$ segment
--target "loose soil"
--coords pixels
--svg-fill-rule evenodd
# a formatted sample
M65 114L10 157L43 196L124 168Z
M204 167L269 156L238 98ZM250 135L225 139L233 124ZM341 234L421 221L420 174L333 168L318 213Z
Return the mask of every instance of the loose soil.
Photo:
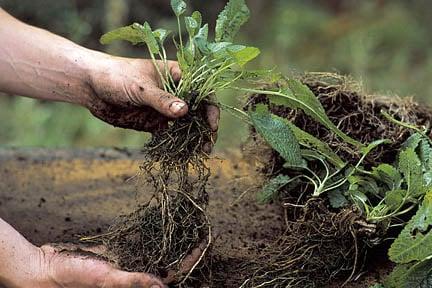
M114 150L86 150L82 151L32 150L0 150L0 216L10 223L32 242L38 245L49 242L78 242L79 236L102 234L118 215L127 214L135 210L137 199L141 203L148 201L151 195L144 193L137 194L133 178L142 161L140 154ZM213 279L214 285L209 287L238 287L239 279L247 279L249 273L239 274L238 267L245 264L255 262L270 243L276 240L284 228L284 216L283 209L272 205L255 205L256 181L257 177L253 163L247 163L238 152L222 155L225 160L211 159L209 164L213 172L208 188L211 199L207 211L212 222L215 238L206 278ZM385 275L388 265L376 252L374 260L365 270L366 275L344 287L364 287ZM207 283L201 283L200 287L208 287ZM336 287L342 283L336 283Z

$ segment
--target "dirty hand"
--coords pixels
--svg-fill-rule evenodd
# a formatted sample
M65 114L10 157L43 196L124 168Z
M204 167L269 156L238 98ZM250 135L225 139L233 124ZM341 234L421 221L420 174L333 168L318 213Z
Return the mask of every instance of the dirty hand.
M183 116L188 112L188 107L184 101L162 90L160 78L151 60L134 59L109 56L105 55L90 72L89 82L92 92L84 102L85 106L97 117L115 126L150 132L166 128L170 120ZM210 104L207 108L208 114L208 123L213 131L218 131L219 109ZM167 67L174 81L180 81L181 72L177 62L169 61ZM160 70L164 71L165 67L162 62L158 62Z
M39 248L33 245L8 224L0 218L0 287L15 288L93 288L97 287L110 288L129 288L133 287L140 288L148 288L165 287L162 282L150 274L142 273L130 273L118 270L110 264L96 258L95 254L88 252L84 254L77 253L79 250L74 250L64 246L60 247L46 245Z
M152 62L148 60L116 57L82 47L68 40L41 29L20 22L0 8L0 40L2 44L0 48L0 91L12 94L41 99L66 102L78 104L87 108L97 117L115 126L143 131L153 132L168 126L168 121L183 116L187 113L188 109L185 102L161 90L160 79ZM208 115L210 127L216 132L219 115L218 107L208 106ZM170 62L168 68L174 79L179 81L181 74L177 62ZM162 70L164 65L159 62Z

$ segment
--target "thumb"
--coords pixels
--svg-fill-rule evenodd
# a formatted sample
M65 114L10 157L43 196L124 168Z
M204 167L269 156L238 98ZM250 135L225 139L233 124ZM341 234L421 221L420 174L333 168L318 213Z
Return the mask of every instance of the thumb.
M140 98L143 102L143 104L150 106L159 112L167 117L172 118L177 118L185 115L188 111L188 107L186 103L182 100L163 90L156 87L156 86L152 86L141 92Z

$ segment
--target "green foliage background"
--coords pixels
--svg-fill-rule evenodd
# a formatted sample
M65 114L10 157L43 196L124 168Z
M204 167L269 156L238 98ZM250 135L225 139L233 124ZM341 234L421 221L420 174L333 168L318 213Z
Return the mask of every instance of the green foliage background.
M363 1L345 0L265 0L247 0L252 12L251 20L241 34L242 42L260 47L263 53L255 65L263 67L277 67L284 72L301 71L336 71L349 74L363 81L368 90L386 94L415 95L419 101L432 103L432 36L430 32L432 27L429 12L432 8L432 2L425 0L367 0ZM154 27L175 25L168 0L19 0L0 0L0 6L23 21L45 28L88 47L119 55L135 57L146 57L145 50L120 43L107 47L101 46L98 42L99 37L108 30L134 22L150 22ZM78 147L101 146L140 147L148 134L114 128L94 118L84 109L67 104L42 102L20 97L0 95L0 146L23 146ZM223 115L218 146L222 148L236 147L246 133L243 125L228 115ZM218 12L223 8L224 0L193 0L191 6L203 12L203 18L213 25ZM222 97L236 105L235 93L227 93Z

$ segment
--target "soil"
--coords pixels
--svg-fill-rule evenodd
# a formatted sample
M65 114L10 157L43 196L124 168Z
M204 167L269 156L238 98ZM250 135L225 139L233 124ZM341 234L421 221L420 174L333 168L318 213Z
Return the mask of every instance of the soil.
M140 188L141 192L137 194L133 178L142 162L141 155L135 152L112 150L14 150L0 150L0 216L11 224L28 239L38 245L50 242L77 242L80 236L98 234L105 231L118 215L129 213L135 209L136 201L145 202L151 195L145 193L145 189ZM213 287L238 287L235 283L243 276L232 270L241 263L250 263L257 259L267 245L281 235L283 224L283 209L270 205L257 205L254 197L257 184L255 166L242 159L240 152L234 152L222 155L225 160L211 159L209 163L213 173L207 189L211 198L207 211L212 222L215 237L208 275L218 285ZM384 276L389 268L379 250L361 278L345 287L365 287ZM207 283L201 283L201 287L208 287ZM335 288L342 283L335 283Z

